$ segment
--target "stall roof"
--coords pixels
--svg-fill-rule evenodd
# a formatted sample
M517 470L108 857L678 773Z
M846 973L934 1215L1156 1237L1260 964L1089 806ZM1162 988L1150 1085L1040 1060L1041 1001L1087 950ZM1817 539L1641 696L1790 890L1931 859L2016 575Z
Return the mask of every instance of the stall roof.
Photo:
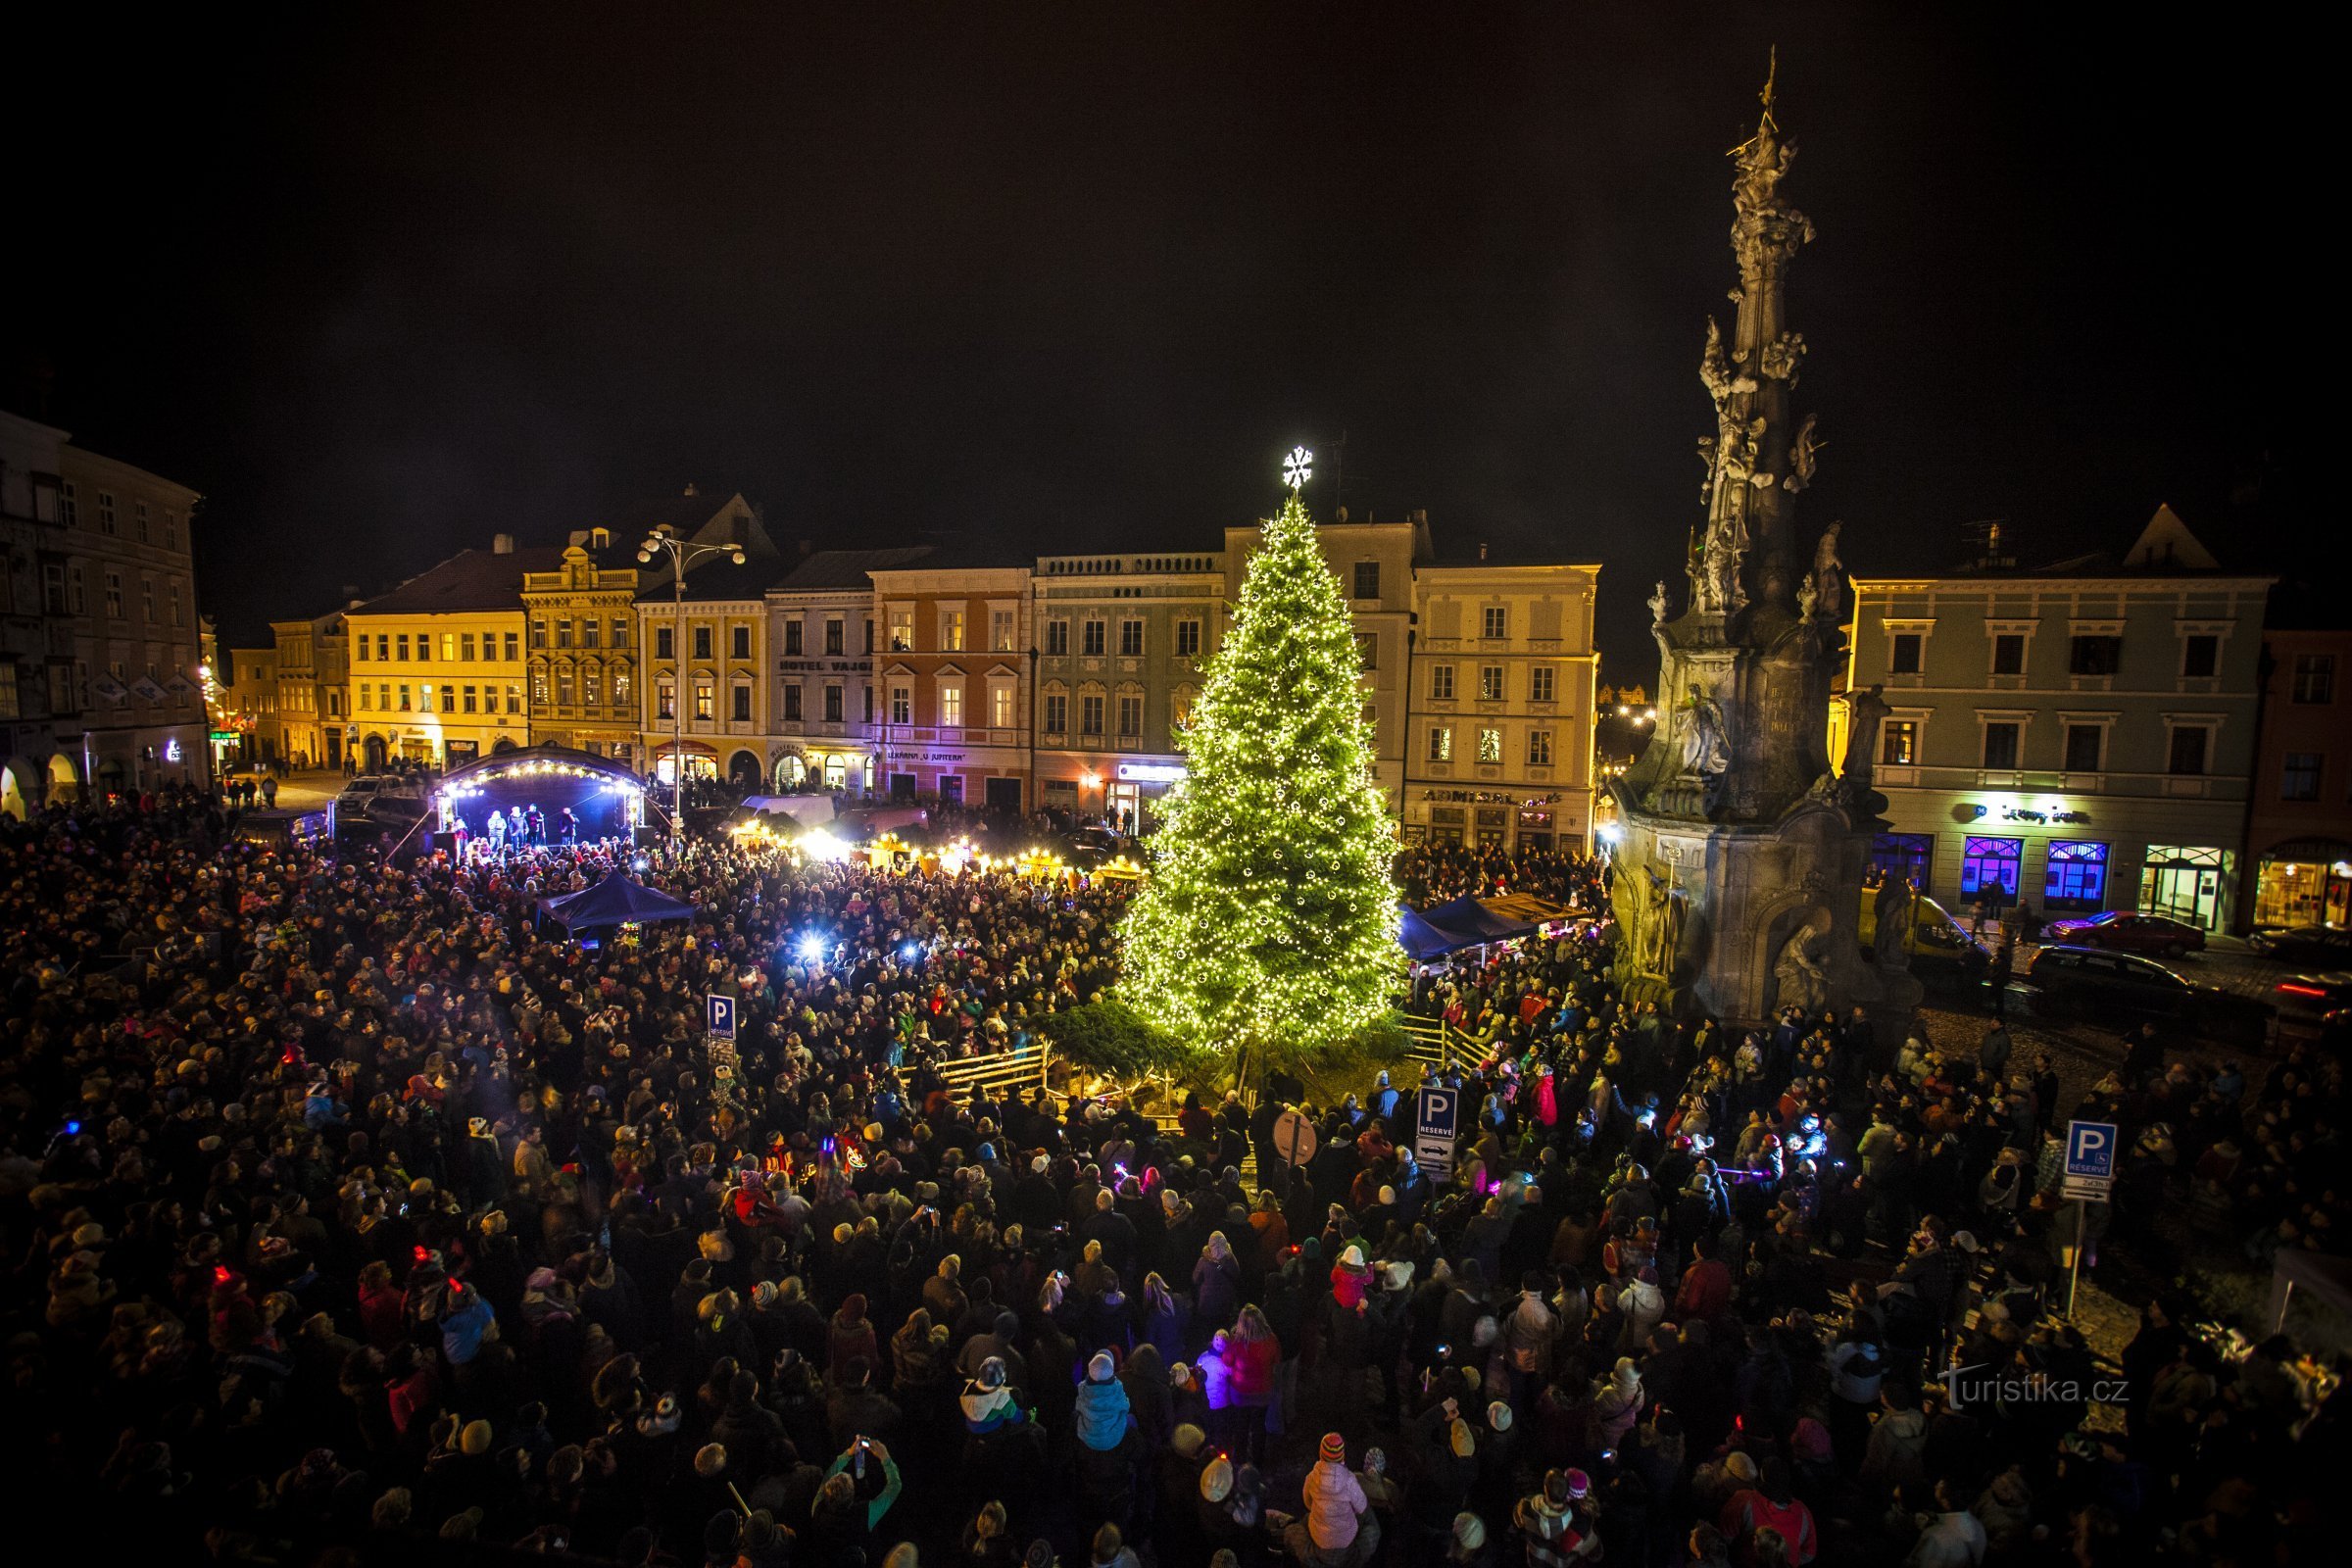
M629 923L691 918L696 906L635 881L623 871L614 870L591 888L572 894L542 898L538 902L541 911L568 928L604 927Z

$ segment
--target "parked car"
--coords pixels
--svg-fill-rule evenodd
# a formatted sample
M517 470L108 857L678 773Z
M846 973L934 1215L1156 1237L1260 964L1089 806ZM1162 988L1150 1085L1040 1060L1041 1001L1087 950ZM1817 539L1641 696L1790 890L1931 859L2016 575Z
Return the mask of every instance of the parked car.
M2148 1019L2166 1033L2202 1034L2239 1044L2259 1044L2266 1038L2275 1009L2271 1004L2192 981L2154 960L2094 947L2059 943L2036 950L2027 971L2031 1004L2036 1013L2049 1017L2090 1019L2124 1028Z
M2055 920L2045 927L2045 940L2056 943L2173 957L2205 950L2205 933L2193 926L2169 918L2127 911L2107 911L2087 918Z
M2306 1036L2318 1033L2328 1016L2352 1006L2352 973L2342 972L2294 973L2278 980L2270 995L2278 1015L2280 1030Z
M2246 939L2248 948L2258 955L2293 964L2322 968L2352 967L2352 930L2316 924L2290 928L2253 931Z

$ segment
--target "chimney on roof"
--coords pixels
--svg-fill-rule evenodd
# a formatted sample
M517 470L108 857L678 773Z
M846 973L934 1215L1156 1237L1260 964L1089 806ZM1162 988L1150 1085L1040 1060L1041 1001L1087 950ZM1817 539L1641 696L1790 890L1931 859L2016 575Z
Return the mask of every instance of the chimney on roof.
M1486 561L1488 556L1488 547L1486 541L1480 541L1478 548L1478 560L1482 563Z
M698 488L694 482L690 481L684 487L683 495L688 498L693 498L699 495Z
M501 532L494 535L492 543L492 554L497 555L511 555L515 553L515 540L514 534Z

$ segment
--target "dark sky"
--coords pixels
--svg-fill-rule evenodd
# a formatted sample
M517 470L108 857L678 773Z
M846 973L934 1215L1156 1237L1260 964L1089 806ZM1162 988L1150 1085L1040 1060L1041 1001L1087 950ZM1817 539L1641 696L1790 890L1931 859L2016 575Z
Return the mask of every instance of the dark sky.
M1614 678L1649 676L1642 601L1700 514L1695 437L1711 427L1695 366L1706 314L1728 312L1729 147L1748 133L1769 43L1780 44L1781 122L1804 149L1787 189L1821 230L1793 272L1791 317L1812 347L1800 392L1828 443L1799 526L1845 518L1848 563L1864 573L1950 564L1968 518L2008 517L2031 558L2121 546L2160 501L2245 563L2297 562L2322 409L2295 373L2328 354L2340 302L2317 286L2331 170L2315 180L2330 50L2288 34L2074 37L2028 8L1666 4L1623 7L1066 6L289 8L238 36L203 9L133 28L92 7L19 39L43 66L18 107L12 265L32 270L8 331L11 403L208 494L198 534L201 593L231 638L388 584L501 529L547 541L693 481L753 494L781 542L870 543L965 531L1026 551L1209 542L1272 505L1280 452L1347 440L1345 501L1360 514L1428 508L1442 545L1604 562L1602 637ZM1309 502L1336 506L1328 460Z

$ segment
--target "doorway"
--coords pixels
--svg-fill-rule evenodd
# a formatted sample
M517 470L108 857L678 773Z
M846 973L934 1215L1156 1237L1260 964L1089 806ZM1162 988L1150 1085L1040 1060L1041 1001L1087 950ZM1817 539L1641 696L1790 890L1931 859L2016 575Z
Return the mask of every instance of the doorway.
M387 759L386 743L381 736L369 735L364 743L365 771L369 774L378 774L385 770Z
M2208 931L2219 929L2223 901L2223 884L2230 868L2230 854L2215 847L2150 846L2144 861L2139 903L2140 911L2180 921Z

